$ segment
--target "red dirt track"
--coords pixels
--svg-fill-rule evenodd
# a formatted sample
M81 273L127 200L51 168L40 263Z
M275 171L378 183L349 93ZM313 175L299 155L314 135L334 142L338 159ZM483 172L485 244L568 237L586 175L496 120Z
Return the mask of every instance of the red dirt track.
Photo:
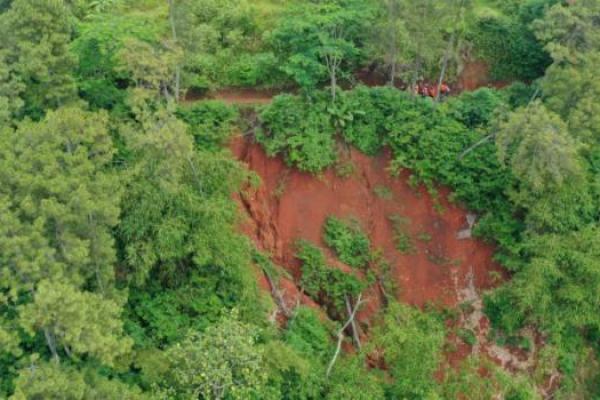
M369 157L353 149L343 151L345 160L354 166L354 173L348 178L341 178L331 169L316 177L286 166L280 158L269 158L260 146L238 136L230 145L234 155L260 176L262 183L258 189L247 188L239 197L248 217L244 229L260 249L271 253L275 262L286 269L297 281L301 274L299 262L294 258L295 242L299 239L307 239L326 248L322 240L322 229L325 219L331 215L356 218L371 239L374 247L381 248L392 266L392 276L399 290L400 300L418 306L430 303L452 306L459 302L458 293L468 285L468 275L472 275L475 289L488 289L498 283L490 272L502 273L499 265L492 260L493 247L479 240L457 238L458 231L467 227L466 210L447 201L448 189L440 188L438 202L442 209L436 212L436 201L423 187L413 188L408 185L408 171L398 178L391 177L387 169L391 157L387 153L377 157ZM408 254L399 252L395 247L393 225L388 218L395 214L408 219L407 229L416 250ZM380 301L375 289L368 296L370 303L364 307L362 320L378 308ZM384 196L376 194L376 190L385 192ZM335 262L336 267L350 268Z

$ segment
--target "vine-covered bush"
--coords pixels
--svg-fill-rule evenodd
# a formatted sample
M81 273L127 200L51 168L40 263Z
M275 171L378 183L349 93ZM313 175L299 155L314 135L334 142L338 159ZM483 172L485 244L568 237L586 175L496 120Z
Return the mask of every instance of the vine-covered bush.
M328 110L328 101L325 94L319 93L311 99L305 97L290 95L281 95L274 98L273 102L262 111L260 118L263 128L257 134L257 139L265 148L268 155L273 156L281 154L289 165L293 165L304 171L316 173L333 164L336 159L335 132Z
M365 286L355 275L346 273L339 269L328 265L324 254L318 247L307 241L300 241L298 244L297 258L302 261L302 272L301 285L309 296L319 303L326 306L329 314L335 318L345 314L345 306L346 296L350 299L356 298Z
M451 98L443 105L446 107L446 113L451 117L462 123L469 128L475 128L485 126L489 124L494 116L494 112L505 102L504 93L488 88L482 88L472 92L464 92L459 96Z
M182 120L188 124L190 132L194 138L197 145L202 148L213 149L219 148L233 134L233 125L238 117L238 112L235 108L220 101L204 101L182 106L177 110L177 116Z
M500 80L533 80L543 75L546 68L550 65L551 61L549 54L544 50L543 44L537 40L530 26L531 22L543 15L544 6L557 2L553 0L525 1L518 6L508 7L505 14L487 9L480 13L470 33L470 40L474 43L477 54L491 64L492 78Z
M325 243L333 249L340 260L345 263L353 267L365 268L369 262L370 258L370 240L362 230L357 220L351 219L345 220L339 219L333 216L327 218L324 227L324 237Z

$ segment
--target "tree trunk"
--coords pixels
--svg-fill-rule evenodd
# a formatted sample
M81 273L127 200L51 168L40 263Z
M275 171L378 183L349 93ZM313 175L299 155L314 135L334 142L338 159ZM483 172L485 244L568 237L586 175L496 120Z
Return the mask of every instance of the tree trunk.
M458 160L462 160L464 157L477 148L495 137L496 133L492 133L483 138L468 148L459 155Z
M435 101L438 102L440 98L441 87L443 83L448 65L450 56L450 52L451 52L454 46L455 36L455 31L452 32L448 47L444 55L443 63L438 82Z
M331 89L332 101L334 102L336 101L337 85L337 77L335 67L332 67L331 71L330 72L330 79Z
M361 349L361 345L360 336L358 331L358 327L354 318L353 318L351 323L353 338L356 347L359 352ZM349 297L345 295L345 300L347 311L349 315L352 315L352 308Z
M350 313L348 321L341 327L337 334L338 339L335 353L330 362L326 371L326 377L328 378L341 350L341 346L344 336L344 332L347 328L354 320L357 311L360 306L363 302L362 299L362 294L359 294L357 301L351 313Z
M177 34L175 21L174 14L174 0L168 0L169 10L169 20L171 28L172 38L175 44L177 43ZM175 98L176 102L179 102L180 96L180 67L181 66L177 65L175 75Z
M60 362L60 358L57 351L56 344L54 336L46 326L43 330L45 338L48 346L52 354L52 357L55 362L58 363Z

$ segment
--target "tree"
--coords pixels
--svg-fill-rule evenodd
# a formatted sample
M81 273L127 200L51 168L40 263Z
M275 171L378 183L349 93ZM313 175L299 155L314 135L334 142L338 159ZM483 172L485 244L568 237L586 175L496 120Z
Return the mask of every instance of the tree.
M359 53L358 45L361 35L361 31L369 17L368 10L355 1L325 1L327 2L305 4L294 8L280 20L279 24L271 34L271 42L282 61L282 69L287 74L303 88L313 88L326 77L330 80L331 98L335 101L338 83L341 74L351 72L358 59Z
M150 43L133 38L129 38L124 41L123 46L119 51L117 56L120 61L117 71L128 74L131 78L136 88L150 91L158 97L162 97L166 100L176 100L179 93L179 66L182 62L183 54L180 48L173 42L166 41L159 45L155 45Z
M0 132L0 203L2 224L0 228L0 287L7 295L6 306L18 313L21 327L32 335L42 333L55 360L62 354L89 354L107 363L126 351L129 342L122 338L118 293L114 287L114 275L113 264L116 259L111 231L118 221L120 186L109 167L113 154L112 140L107 130L107 115L88 112L71 107L49 112L41 122L22 121L15 131L7 129Z
M381 57L385 65L389 67L389 82L390 86L394 86L398 71L402 47L408 40L408 32L402 14L402 9L400 1L396 0L381 0L379 6L378 23L374 24L373 34L370 39L369 46L371 50L377 57Z
M324 399L331 400L382 400L386 398L382 379L376 375L376 372L369 371L366 366L364 356L358 355L354 356L346 356L339 360L338 365L329 379L327 393Z
M211 265L220 268L229 273L239 272L250 262L248 248L241 236L233 231L238 218L237 206L230 201L230 196L247 178L246 173L238 163L220 151L198 153L187 126L168 111L163 109L156 114L140 111L140 123L125 129L124 135L132 153L133 162L129 169L121 223L119 229L120 237L125 246L129 279L138 284L144 283L153 268L167 281L176 282L186 276L186 272ZM132 108L141 110L143 104Z
M525 243L524 250L527 260L519 273L508 286L508 295L512 305L510 312L524 316L528 322L535 323L551 334L552 340L560 340L561 336L567 338L577 332L597 332L600 328L600 320L598 310L600 306L596 293L600 287L600 271L597 266L597 260L600 254L600 232L597 227L589 226L578 231L565 234L554 234L535 236Z
M575 64L579 62L582 55L590 51L600 51L600 35L599 31L600 23L597 18L600 12L600 3L596 0L578 0L571 2L560 2L551 7L543 18L538 20L533 23L534 30L539 40L546 44L546 48L556 63L563 64Z
M443 80L447 72L449 63L456 59L464 29L463 21L465 12L469 5L467 0L454 0L413 2L405 0L379 0L380 19L373 29L370 44L376 56L380 57L390 69L390 86L394 85L395 79L399 76L407 81L411 87L419 80L425 77L431 78L441 62L439 79Z
M273 74L275 66L272 54L263 46L263 32L260 28L262 16L253 2L245 0L177 0L173 5L172 21L177 28L178 42L185 52L185 57L182 72L182 84L197 89L205 90L220 86L253 86L262 82L270 82L276 78Z
M445 335L443 323L417 309L397 303L391 303L382 318L381 324L375 327L372 333L372 347L376 354L380 355L393 379L390 384L389 391L393 398L434 398L436 388L434 376L439 367Z
M53 109L76 99L76 85L72 73L75 61L68 48L72 29L72 24L68 8L62 0L15 0L8 11L0 16L0 36L6 39L3 46L3 60L9 72L9 80L12 84L22 86L22 92L6 91L6 86L0 86L0 96L11 98L21 94L25 104L24 113L39 118L47 108Z
M453 59L455 63L460 64L461 52L464 46L464 38L466 35L466 16L467 10L471 8L470 0L447 0L446 4L447 27L448 41L447 46L442 59L436 93L436 101L439 101L441 94L441 89L448 71L449 65Z
M400 16L403 20L406 41L400 45L400 52L399 56L400 62L404 65L400 74L413 88L418 80L423 79L425 75L430 75L433 69L435 69L442 56L445 42L444 37L444 25L443 21L445 12L443 3L435 0L428 0L416 2L405 0L396 0L401 10Z
M168 358L172 365L172 376L169 381L173 388L187 397L193 399L207 398L216 400L228 398L240 400L255 397L260 398L266 391L265 387L267 376L263 369L263 356L262 349L255 343L258 332L257 328L239 321L235 311L201 334L193 333L182 343L176 345L168 351Z
M16 388L11 400L41 399L58 400L98 400L109 399L141 400L148 397L143 395L138 388L126 385L116 380L111 380L98 375L96 371L90 370L80 371L72 367L58 365L51 363L35 363L21 371L15 383Z
M542 82L542 88L547 108L559 114L568 125L572 135L586 145L593 146L600 143L600 105L596 100L600 94L600 83L597 78L596 67L600 61L600 52L592 52L579 55L579 63L575 65L556 63L549 68Z
M559 116L547 110L540 102L536 101L529 106L518 110L510 115L508 119L500 124L496 138L498 149L498 156L501 162L509 165L513 173L521 183L520 192L517 198L523 204L542 194L551 192L559 188L565 183L581 176L582 170L578 153L579 147L578 143L570 136L566 125Z
M23 105L23 101L20 96L23 94L24 86L22 82L16 77L13 74L7 60L8 56L8 52L5 50L0 50L0 124L4 125L9 122L13 115L18 115Z
M20 312L21 325L32 337L37 330L43 331L46 341L55 361L59 361L59 351L63 350L67 356L78 355L91 355L107 365L112 365L117 357L124 355L130 350L131 341L123 338L123 325L120 318L121 306L118 302L104 298L98 294L81 291L70 285L59 282L45 280L39 283L35 293L33 302L21 307Z
M493 79L512 81L518 80L531 81L543 76L545 70L552 62L550 55L545 51L543 43L537 39L532 26L533 21L543 17L546 8L558 1L556 0L533 0L531 1L516 1L494 2L494 7L476 7L477 12L473 27L469 31L469 38L473 43L476 56L486 61L490 66L490 74Z
M174 0L168 0L169 16L169 22L171 29L172 34L172 38L173 43L177 44L178 40L177 31L177 27L175 21L175 7ZM178 62L175 67L175 78L174 91L175 101L178 102L180 98L181 73L181 68Z

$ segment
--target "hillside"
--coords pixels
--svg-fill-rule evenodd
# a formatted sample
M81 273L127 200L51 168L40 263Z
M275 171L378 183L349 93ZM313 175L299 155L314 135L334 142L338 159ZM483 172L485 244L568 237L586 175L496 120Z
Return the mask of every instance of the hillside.
M536 400L597 399L600 395L600 101L596 72L600 56L600 0L0 0L0 399L257 400Z

